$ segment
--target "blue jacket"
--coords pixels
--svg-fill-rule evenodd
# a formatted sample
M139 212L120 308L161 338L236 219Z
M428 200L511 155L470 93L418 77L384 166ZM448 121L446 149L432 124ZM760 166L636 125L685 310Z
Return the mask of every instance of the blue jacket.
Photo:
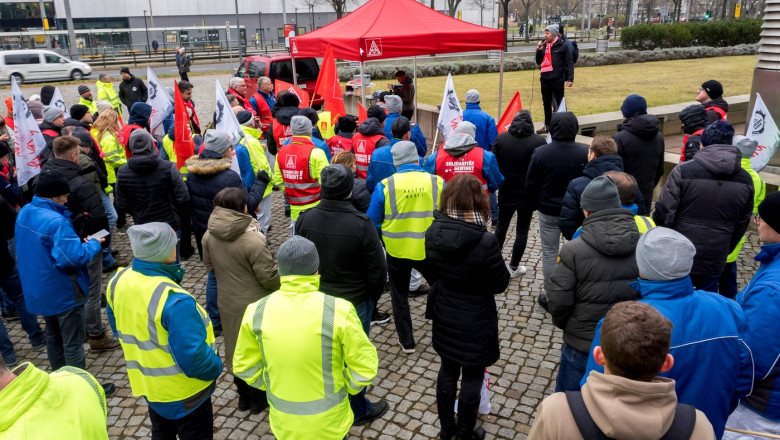
M86 266L101 250L101 244L96 240L90 240L84 243L76 233L70 221L70 213L67 208L52 201L35 196L31 203L22 208L17 217L15 235L18 266L28 311L34 315L51 316L65 312L85 303L89 290L89 278Z
M483 165L482 174L487 182L489 192L494 192L500 188L504 181L504 176L500 173L495 155L491 152L483 149ZM423 168L428 172L432 174L437 174L436 169L436 161L438 149L425 160Z
M258 93L262 96L270 109L274 106L276 102L276 98L273 94L267 95L258 89ZM255 112L259 112L258 107L257 101L255 96L252 96L249 101L255 111Z
M235 153L239 167L241 180L245 187L251 188L255 181L256 177L247 148L242 144L238 143L235 147Z
M672 369L659 375L675 380L679 402L692 405L706 414L713 427L717 438L722 438L729 414L735 409L739 399L750 393L753 379L753 363L749 346L743 338L747 331L747 322L737 303L718 294L694 289L691 279L687 276L673 281L658 281L640 280L629 284L642 295L641 301L653 306L674 324L670 351L675 361ZM603 373L603 368L597 365L592 356L593 348L600 345L600 331L603 320L598 323L582 385L592 369Z
M476 129L475 140L477 141L477 145L487 151L491 151L492 146L498 134L495 119L487 113L483 111L478 103L467 103L466 108L463 112L463 121L468 121L475 125Z
M315 137L314 131L310 139L315 146L316 147L324 151L327 158L329 164L332 159L332 155L330 149L325 141L320 138ZM282 145L286 145L291 142L292 138L288 138Z
M736 301L741 306L749 326L746 337L750 341L755 367L755 380L752 394L743 401L743 403L766 418L780 423L780 377L777 363L780 356L780 319L780 304L778 300L780 293L780 244L765 244L755 259L760 262L760 266L751 281L737 296Z
M372 155L367 173L366 186L369 192L373 193L375 188L379 182L395 174L396 170L393 161L391 149L394 144L400 141L400 139L391 139L390 144L376 149ZM420 164L423 164L424 160L420 155L419 160Z
M427 143L426 139L418 125L414 124L411 130L411 136L410 140L417 146L418 155L424 157L427 153ZM402 116L400 113L392 113L387 115L384 126L385 137L392 141L393 137L391 131L392 122L396 119Z

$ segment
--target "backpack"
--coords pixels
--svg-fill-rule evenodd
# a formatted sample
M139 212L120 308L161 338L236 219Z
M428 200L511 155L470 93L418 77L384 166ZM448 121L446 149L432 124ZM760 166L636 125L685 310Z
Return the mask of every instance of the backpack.
M580 391L565 391L566 398L578 428L583 438L587 440L607 440L608 438L595 423L589 413L585 405ZM678 402L676 409L674 418L669 429L660 440L685 440L690 439L694 429L696 421L696 411L694 407L686 404L682 404Z
M567 40L572 56L573 63L577 63L579 55L579 51L577 41Z

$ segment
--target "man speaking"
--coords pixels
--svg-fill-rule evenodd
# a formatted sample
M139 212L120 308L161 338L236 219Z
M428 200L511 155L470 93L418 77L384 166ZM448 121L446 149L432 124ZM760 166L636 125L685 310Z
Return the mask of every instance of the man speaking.
M549 132L549 127L552 114L564 98L564 84L569 87L573 87L574 71L572 54L570 48L559 35L559 29L557 25L549 25L545 30L545 39L537 44L536 57L536 62L541 68L540 80L545 119L543 128L537 131L538 134L545 134Z

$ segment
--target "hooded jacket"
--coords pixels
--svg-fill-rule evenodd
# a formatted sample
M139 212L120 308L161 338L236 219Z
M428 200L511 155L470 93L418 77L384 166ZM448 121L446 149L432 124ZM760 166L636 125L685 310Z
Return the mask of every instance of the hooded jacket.
M497 130L496 123L493 117L481 109L479 103L468 103L462 113L463 121L468 121L475 125L476 131L475 138L479 147L491 152L492 146L497 136Z
M690 160L700 148L701 140L701 132L709 123L707 117L707 113L702 106L696 105L692 105L682 110L679 114L679 118L683 126L683 131L685 134L683 148L680 161Z
M498 196L499 206L519 208L523 207L530 208L536 206L536 196L526 188L527 173L533 152L539 147L546 145L546 140L535 132L530 112L521 112L516 115L507 131L498 135L494 144L492 151L496 158L499 170L505 179Z
M716 275L722 272L728 255L737 245L748 227L754 206L754 185L751 177L741 166L741 154L737 147L730 145L711 145L699 151L692 160L678 165L672 170L656 205L652 218L657 226L664 226L675 230L686 236L695 246L696 250L691 275Z
M705 102L702 104L705 108L716 107L721 109L728 114L729 106L728 104L722 97ZM717 111L709 109L711 110L707 110L707 125L722 119L721 115Z
M664 173L664 151L665 145L663 136L659 130L658 118L654 115L646 114L631 117L618 127L618 132L612 137L618 146L618 153L623 159L624 171L635 178L642 193L648 212L651 206L653 190Z
M190 198L187 189L175 164L169 161L160 159L154 152L153 142L151 136L132 136L128 144L134 155L127 160L127 164L118 170L115 197L118 208L122 211L132 215L135 224L143 224L153 222L165 222L178 232L181 228L181 217L186 211Z
M582 398L589 413L598 428L609 438L628 440L658 440L670 429L675 414L678 401L675 391L675 380L657 377L651 382L634 381L623 377L594 372L587 376L587 381L581 390ZM583 438L572 414L565 393L559 392L545 398L537 409L537 416L527 438L531 440L556 440L561 439L578 440ZM713 428L704 413L696 409L696 420L690 440L710 440L715 439Z
M426 261L435 278L429 294L429 309L432 302L432 310L426 311L426 316L432 316L433 322L432 339L434 349L442 358L466 367L486 367L496 362L500 356L498 336L498 318L494 296L504 292L509 282L509 275L496 237L482 226L455 219L435 210L434 221L425 233Z
M575 115L570 112L559 112L552 115L550 131L552 142L534 150L528 169L526 184L527 189L537 197L537 208L541 213L552 216L560 216L563 199L569 182L582 175L583 170L587 162L588 147L574 142L579 129L578 122Z
M54 125L48 122L41 122L39 125L39 129L41 130L43 137L45 141L45 147L39 154L41 166L44 166L47 161L53 158L53 139L60 135L62 127ZM44 132L50 130L56 133L56 137Z
M273 135L274 126L279 124L289 126L293 116L299 115L300 109L296 106L292 107L288 106L279 108L275 113L274 118L271 122L268 132L267 145L269 153L276 155L281 145L278 145L276 140Z
M590 348L596 326L614 303L638 299L640 295L628 285L639 276L634 250L640 236L631 211L617 207L596 212L584 220L580 238L563 244L558 262L550 279L550 289L547 294L549 310L555 325L564 331L563 338L564 342L578 351L587 352Z
M443 149L452 156L456 158L463 156L475 148L480 148L483 157L482 170L473 170L480 173L487 183L488 190L491 192L498 190L504 182L504 178L499 170L495 155L489 151L479 147L475 139L471 134L463 132L455 132L444 144ZM439 151L438 149L426 158L423 168L431 174L439 175L443 177L444 170L436 168L436 164Z
M143 81L131 74L129 80L122 79L119 85L119 92L118 94L121 101L130 111L134 103L139 102L146 103L148 96L147 88Z
M415 144L419 156L423 157L427 154L428 148L427 141L418 124L413 123L410 132L410 141ZM394 139L393 138L391 127L393 121L401 117L401 113L391 113L387 115L384 126L384 135L390 140Z
M376 118L368 118L357 127L357 132L367 137L378 135L385 135L384 129ZM389 145L391 141L387 138L384 138L377 141L375 148L377 149L383 146Z
M72 219L77 233L83 238L103 229L108 230L108 222L101 196L93 183L84 178L77 163L52 157L42 168L42 172L49 170L59 172L68 182L70 191L67 204L69 210L73 215Z
M217 279L218 293L218 303L225 345L225 362L228 371L232 373L232 359L241 322L247 306L281 287L276 263L261 232L257 220L247 214L221 207L215 207L208 221L208 229L202 238L203 262L208 271L214 271Z

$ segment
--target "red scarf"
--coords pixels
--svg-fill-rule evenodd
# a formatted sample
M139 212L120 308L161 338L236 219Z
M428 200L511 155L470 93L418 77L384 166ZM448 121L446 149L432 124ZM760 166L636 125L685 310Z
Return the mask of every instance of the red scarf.
M256 114L256 112L250 103L249 100L240 95L239 93L231 88L230 89L229 87L228 92L235 96L236 98L245 110L250 112L254 117Z
M194 102L190 100L191 101L184 101L184 105L188 110L190 114L190 119L193 126L193 134L201 134L199 120L195 110Z
M551 42L547 42L546 45L544 57L541 66L541 73L548 72L553 72L553 67L551 57L552 46L557 42L559 37L557 37Z

